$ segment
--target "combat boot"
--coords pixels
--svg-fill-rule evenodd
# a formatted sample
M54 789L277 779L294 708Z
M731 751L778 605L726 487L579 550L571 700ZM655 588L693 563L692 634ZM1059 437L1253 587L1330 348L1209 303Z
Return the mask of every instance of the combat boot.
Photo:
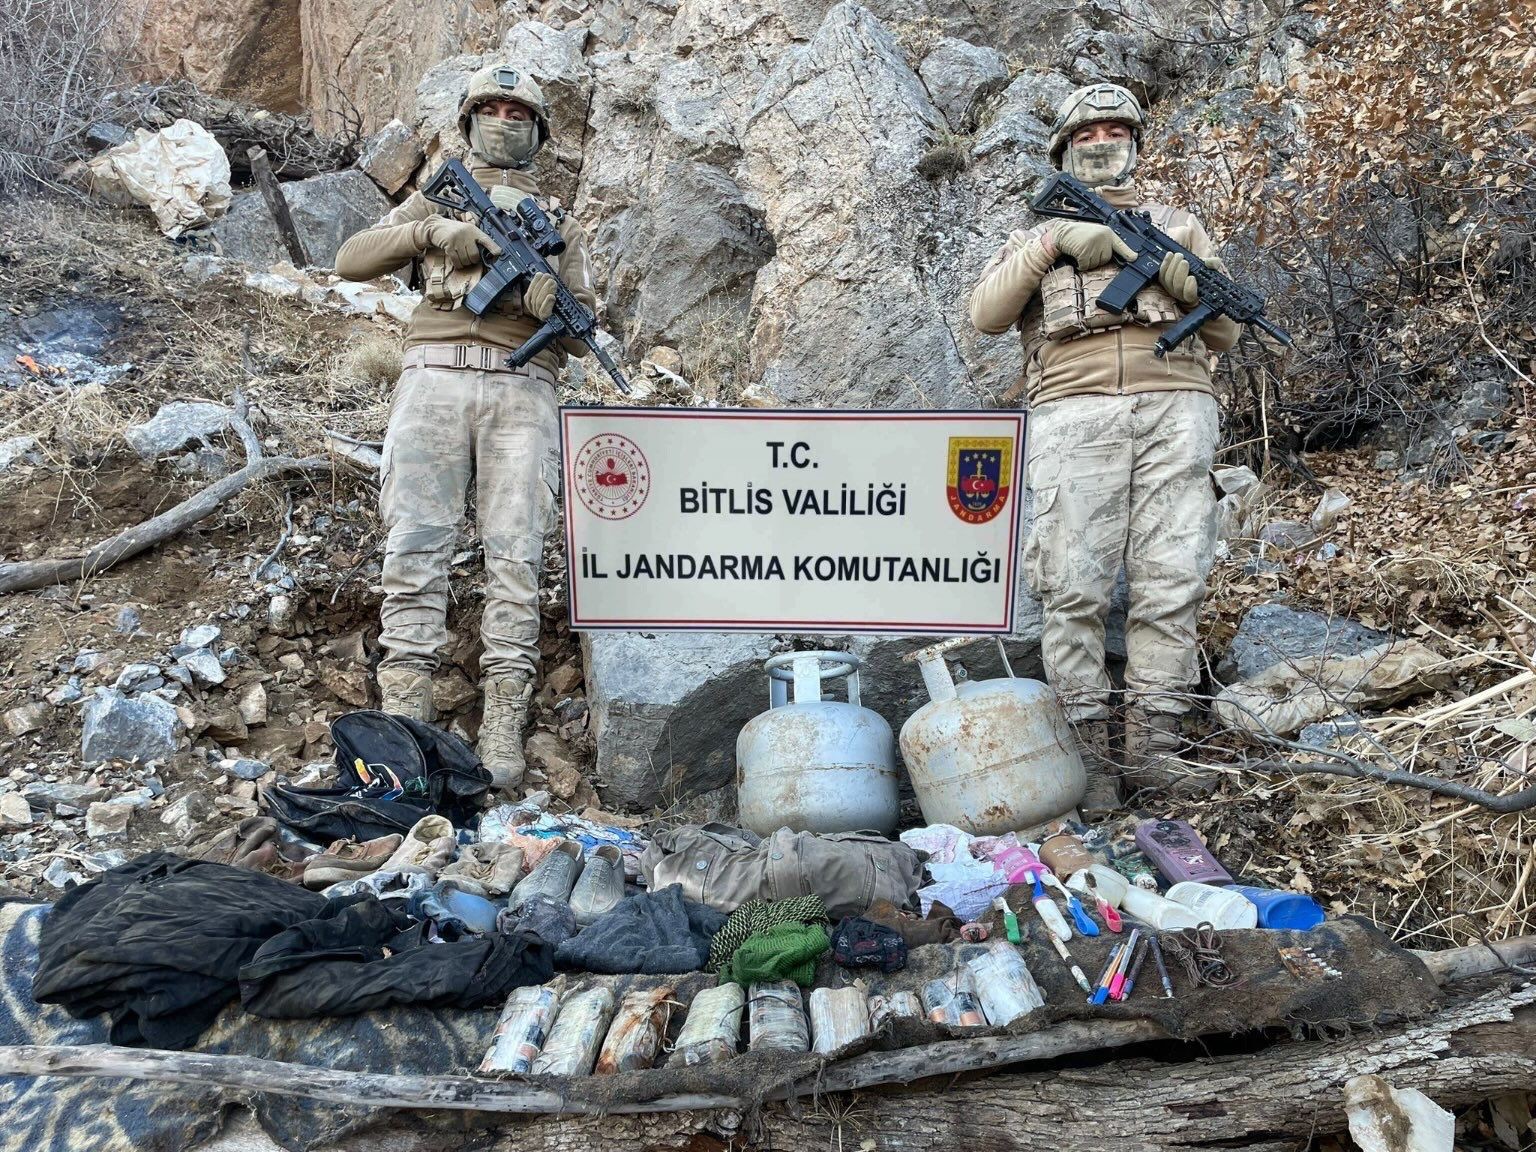
M431 674L421 669L405 667L401 668L381 668L376 676L381 696L380 711L390 714L404 716L430 723L436 718L433 700L433 680Z
M484 708L477 749L482 762L492 775L492 788L509 796L520 785L526 769L523 747L523 736L532 695L532 683L514 675L487 680L483 686Z
M1134 791L1151 790L1178 796L1190 796L1211 791L1215 784L1214 775L1180 755L1186 745L1180 733L1182 714L1152 711L1132 707L1127 709L1125 719L1125 758L1124 777L1128 788Z
M1108 721L1101 719L1091 719L1072 723L1072 729L1075 743L1084 765L1087 783L1084 795L1078 806L1081 814L1085 819L1095 819L1111 813L1120 807L1120 799L1118 781L1109 757L1109 740Z

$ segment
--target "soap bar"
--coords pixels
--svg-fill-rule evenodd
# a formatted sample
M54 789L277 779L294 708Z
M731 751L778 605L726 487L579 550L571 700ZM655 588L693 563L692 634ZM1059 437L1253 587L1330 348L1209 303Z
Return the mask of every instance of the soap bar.
M1189 881L1212 884L1233 884L1233 878L1208 850L1194 828L1184 820L1146 820L1136 828L1136 843L1166 880L1171 884Z

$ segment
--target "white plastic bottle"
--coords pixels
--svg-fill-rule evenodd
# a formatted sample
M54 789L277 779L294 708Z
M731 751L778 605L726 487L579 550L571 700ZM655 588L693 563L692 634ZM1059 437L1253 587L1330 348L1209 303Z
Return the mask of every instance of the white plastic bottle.
M1171 886L1166 895L1167 900L1188 909L1198 922L1209 923L1217 930L1253 929L1257 925L1258 909L1252 902L1231 888L1192 881L1182 881Z

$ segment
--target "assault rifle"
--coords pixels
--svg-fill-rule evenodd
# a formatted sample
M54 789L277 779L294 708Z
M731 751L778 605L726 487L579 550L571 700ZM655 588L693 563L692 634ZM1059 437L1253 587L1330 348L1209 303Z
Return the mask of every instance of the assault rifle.
M546 258L560 255L566 246L555 225L532 197L525 197L511 213L499 208L458 159L449 159L422 190L426 200L456 212L474 214L477 226L501 247L502 255L488 260L486 272L465 298L464 305L473 315L482 316L507 289L515 285L525 290L536 274L545 273L555 278L556 294L553 310L540 329L507 358L507 367L520 368L559 337L584 342L624 394L630 394L627 382L614 361L597 343L597 319L568 289Z
M1147 213L1129 209L1115 209L1078 180L1065 172L1054 173L1031 200L1031 207L1039 215L1108 225L1136 254L1132 261L1121 261L1123 267L1096 302L1099 307L1114 313L1126 313L1141 289L1158 278L1163 258L1171 252L1185 256L1198 288L1197 305L1165 331L1156 341L1154 352L1159 358L1198 331L1213 316L1221 314L1241 323L1256 326L1287 346L1293 343L1287 334L1263 315L1266 302L1262 295L1240 286L1153 225Z

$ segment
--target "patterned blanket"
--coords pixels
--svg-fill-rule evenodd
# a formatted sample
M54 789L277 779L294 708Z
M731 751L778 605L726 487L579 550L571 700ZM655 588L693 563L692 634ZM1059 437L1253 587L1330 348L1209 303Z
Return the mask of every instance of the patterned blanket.
M297 1098L265 1094L248 1095L220 1088L71 1077L0 1077L0 1152L184 1152L218 1132L227 1106L248 1103L264 1130L280 1145L303 1152L377 1121L380 1110L344 1108ZM475 1067L489 1043L498 1013L399 1009L346 1018L270 1021L245 1014L232 1004L198 1043L196 1051L243 1055L339 1069L404 1074L447 1074ZM39 933L49 905L0 903L0 1045L78 1045L107 1043L107 1019L75 1020L57 1006L36 1004L30 995Z

